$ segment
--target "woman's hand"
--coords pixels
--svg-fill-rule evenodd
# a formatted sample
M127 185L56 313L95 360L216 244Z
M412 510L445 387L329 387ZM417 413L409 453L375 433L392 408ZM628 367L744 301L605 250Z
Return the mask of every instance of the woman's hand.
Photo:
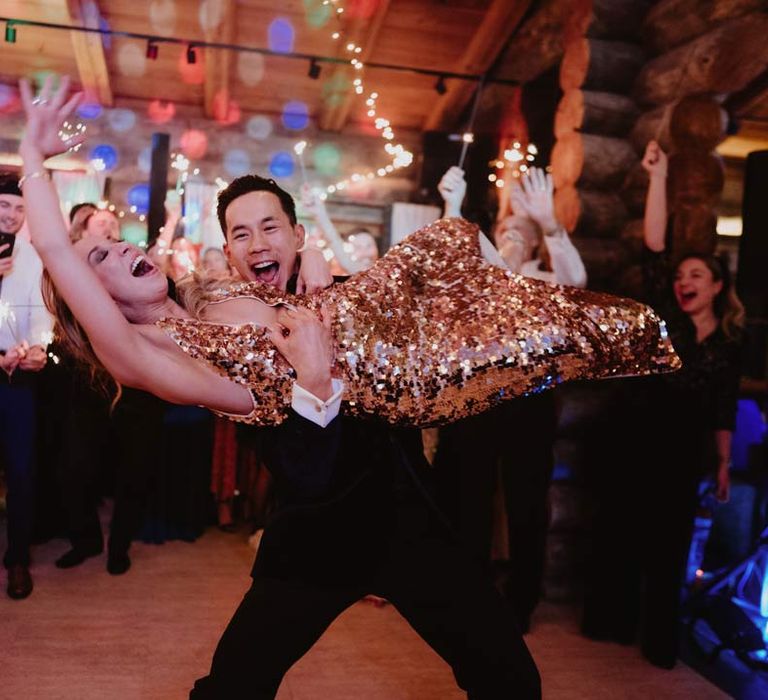
M297 281L296 294L312 294L320 291L330 286L333 282L333 277L330 271L330 266L320 250L309 248L300 253L300 266Z
M300 189L302 207L306 210L316 219L326 213L326 209L323 201L309 184L304 184Z
M463 170L457 166L453 166L446 171L438 185L438 190L445 203L444 214L445 218L452 217L461 217L461 206L466 193L467 185Z
M553 192L554 188L552 177L542 169L534 167L530 169L526 175L522 177L520 184L513 183L511 196L514 212L527 216L535 221L541 228L544 233L549 233L560 227L555 215Z
M59 134L62 124L82 100L82 93L76 93L66 101L70 80L65 75L57 89L53 91L53 77L48 75L38 96L33 98L32 88L26 79L20 80L20 92L26 117L26 128L18 150L23 158L38 156L45 158L65 152L83 141L83 135L75 135L64 141Z
M657 141L651 140L647 145L642 162L643 168L648 172L651 177L667 177L668 159L666 153L662 150Z
M726 463L719 466L716 477L716 498L720 503L724 503L728 502L730 493L730 478L729 463Z

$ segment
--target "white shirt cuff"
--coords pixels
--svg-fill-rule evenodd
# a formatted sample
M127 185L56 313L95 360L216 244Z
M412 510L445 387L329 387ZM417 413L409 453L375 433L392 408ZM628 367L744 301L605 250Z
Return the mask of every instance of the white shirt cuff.
M294 382L293 386L291 407L294 411L304 418L324 428L334 420L339 415L344 385L340 379L331 379L333 394L328 400L323 401Z

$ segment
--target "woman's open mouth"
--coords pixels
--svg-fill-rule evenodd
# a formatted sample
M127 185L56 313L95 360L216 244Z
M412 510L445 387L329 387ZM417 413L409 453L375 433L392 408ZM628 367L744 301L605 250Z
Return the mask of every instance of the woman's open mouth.
M144 256L137 256L133 261L131 265L131 274L135 277L140 277L150 273L155 269L154 265L147 260Z
M262 261L251 265L251 270L258 281L268 284L273 284L277 279L280 266L278 262L270 260Z

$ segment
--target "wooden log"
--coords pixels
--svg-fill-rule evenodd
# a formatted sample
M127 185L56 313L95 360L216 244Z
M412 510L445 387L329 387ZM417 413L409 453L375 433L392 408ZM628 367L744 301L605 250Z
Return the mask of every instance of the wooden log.
M765 45L768 34L768 13L753 13L730 21L685 45L672 50L647 63L638 76L632 94L640 104L662 104L670 102L682 95L706 93L731 93L741 90L768 67L768 52Z
M555 205L557 217L569 231L588 237L612 237L618 235L628 217L626 208L618 194L611 192L603 192L594 190L578 189L573 186L565 186L555 191Z
M625 245L631 257L640 257L644 246L644 218L635 218L627 221L620 233L619 238Z
M656 53L661 53L669 50L708 32L716 25L759 9L765 5L764 0L660 0L648 11L642 24L641 35L645 43Z
M712 207L706 203L694 204L687 203L676 208L672 217L672 232L673 240L672 249L675 254L688 253L692 252L709 255L714 253L717 243L717 217Z
M602 188L615 187L621 184L626 172L637 160L637 156L631 144L626 139L570 132L559 138L553 150L551 158L552 171L556 187L577 184L590 188Z
M639 46L623 42L574 37L566 46L560 69L560 86L565 91L577 88L623 94L628 94L631 90L634 82L646 59L644 51Z
M560 0L543 0L536 11L527 19L513 36L508 46L505 50L494 73L497 77L522 83L530 82L550 68L556 65L563 52L563 40L567 24L574 15L573 3ZM585 1L579 0L578 5Z
M571 131L608 136L626 136L638 118L639 111L633 100L625 96L610 93L573 89L566 92L561 99L555 116L554 127L555 136L558 138Z
M556 532L571 532L583 529L587 518L585 511L586 504L583 487L579 485L562 481L556 481L551 484L548 491L549 517L548 531L551 533Z
M551 533L547 535L544 567L543 588L544 596L547 600L560 602L573 601L579 598L580 592L578 583L583 577L586 555L586 542L584 536L578 532Z
M649 182L648 175L639 161L627 171L627 172L619 193L628 210L630 216L641 217L644 215L646 196Z
M720 158L708 152L697 152L687 151L670 154L668 174L669 207L670 211L674 211L680 206L706 204L711 208L715 206L719 200L724 184L724 169Z
M590 289L607 291L614 284L617 273L625 267L630 258L629 249L619 237L613 238L606 238L574 236L574 244L579 251L587 271L588 281Z
M687 150L712 151L724 139L728 116L717 101L709 96L700 95L685 97L676 104L672 110L669 125L672 144L676 151Z
M663 105L640 115L630 133L629 139L638 154L643 154L649 141L656 140L666 152L670 152L670 146L669 123L672 105Z
M649 6L651 4L650 0L593 0L592 7L592 20L587 31L588 37L631 41L636 40Z

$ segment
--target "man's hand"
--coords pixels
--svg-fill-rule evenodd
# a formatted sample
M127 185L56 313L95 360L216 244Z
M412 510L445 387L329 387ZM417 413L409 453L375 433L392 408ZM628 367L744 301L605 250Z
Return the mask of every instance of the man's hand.
M333 394L331 378L331 369L334 359L331 337L331 315L329 309L322 307L322 320L309 310L301 308L291 309L282 307L277 312L277 327L270 329L269 337L279 351L292 366L296 372L296 382L304 389L323 401L329 399Z
M0 275L5 275L10 273L12 269L13 265L13 258L9 256L10 257L0 258ZM7 250L10 246L9 244L5 244L0 247L0 253Z
M47 362L47 354L44 348L39 345L35 345L28 348L24 356L19 362L19 369L26 371L37 372L43 369Z
M297 281L296 294L312 294L328 287L333 283L333 277L330 271L330 266L320 250L310 248L300 252L300 266Z
M445 203L444 217L461 217L461 205L465 197L467 186L463 170L456 166L452 166L443 176L438 185L438 190Z

